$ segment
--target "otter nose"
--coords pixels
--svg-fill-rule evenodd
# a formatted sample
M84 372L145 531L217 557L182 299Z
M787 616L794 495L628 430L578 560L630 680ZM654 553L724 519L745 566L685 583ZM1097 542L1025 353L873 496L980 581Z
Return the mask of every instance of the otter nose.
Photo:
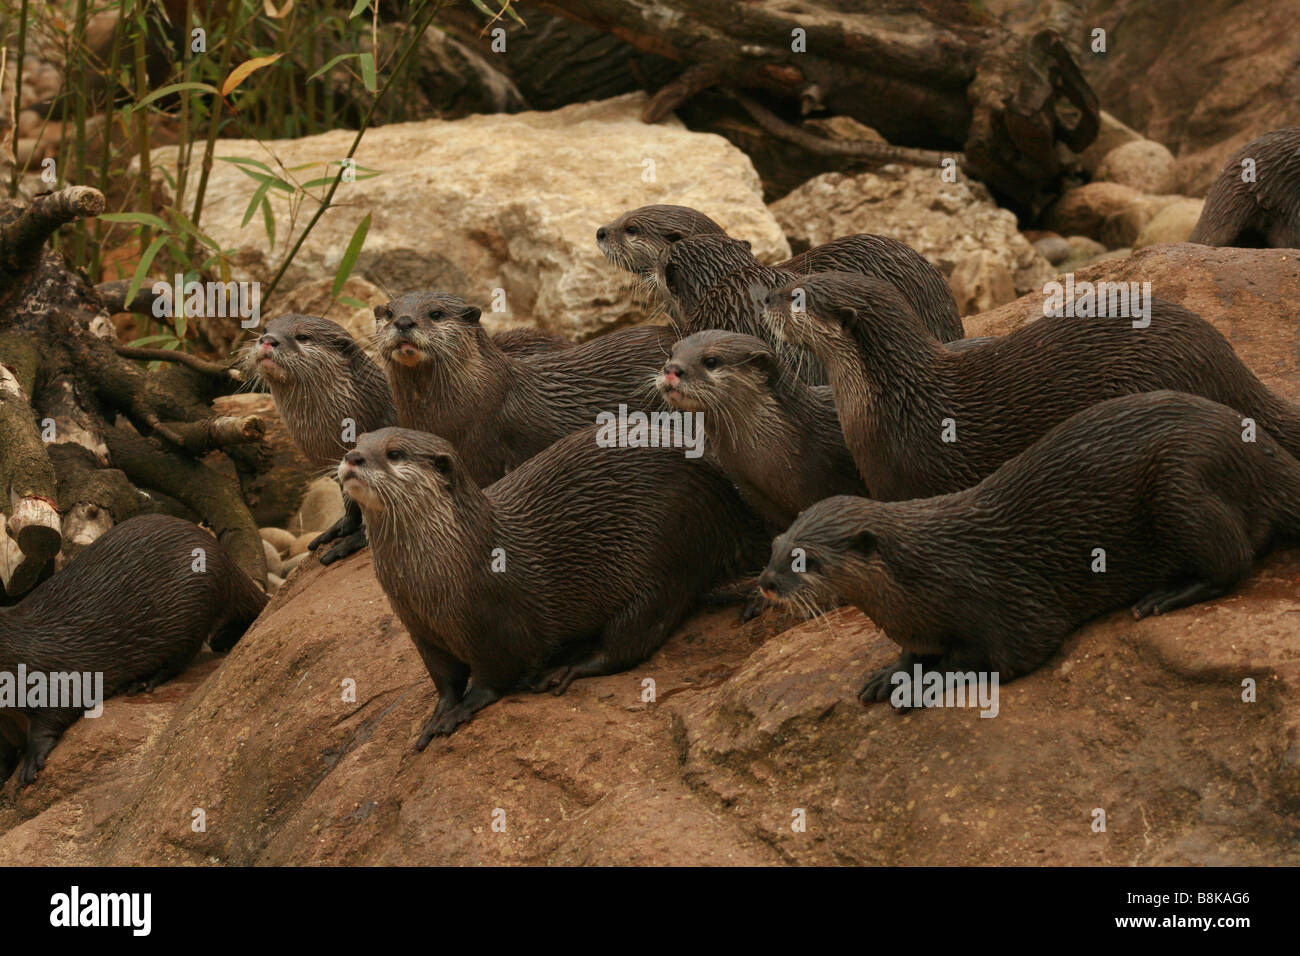
M775 574L769 571L765 571L759 576L758 585L761 591L774 593L777 588L777 582Z
M667 382L671 383L675 383L681 379L684 375L684 368L676 363L668 363L664 369L664 377Z
M596 232L596 237L598 242L604 241L607 236L608 232L607 228L601 226Z
M408 331L416 327L416 321L411 315L401 315L393 321L394 327L401 331Z
M259 338L259 350L264 353L272 352L279 343L274 337L268 334L265 334Z
M365 461L364 455L355 449L346 453L343 460L348 464L357 467L364 465Z

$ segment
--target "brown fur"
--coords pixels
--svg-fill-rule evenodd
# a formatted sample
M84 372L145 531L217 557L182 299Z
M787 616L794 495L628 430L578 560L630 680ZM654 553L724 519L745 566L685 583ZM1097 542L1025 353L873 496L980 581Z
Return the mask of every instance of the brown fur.
M1189 241L1206 245L1266 248L1300 248L1300 127L1289 127L1265 133L1247 144L1229 159L1210 188L1200 217ZM1243 182L1243 159L1255 160L1254 181Z
M20 663L30 672L102 672L104 697L139 687L148 690L182 672L209 637L214 651L232 648L268 600L213 537L188 521L164 515L141 515L116 525L79 553L75 559L13 607L0 608L0 671L15 674ZM66 729L83 715L78 708L30 708L21 712L27 723L19 780L23 786L31 782ZM11 775L19 757L16 713L0 713L0 724L9 724L0 738L0 783ZM206 570L194 571L195 549L202 549Z
M936 497L896 502L834 497L807 509L773 545L771 560L759 583L767 596L813 612L845 599L866 612L905 652L897 663L870 676L859 697L865 702L889 699L894 673L911 673L915 664L943 672L998 672L1001 681L1033 671L1054 654L1071 631L1098 614L1131 604L1138 618L1226 594L1249 574L1253 559L1277 542L1300 539L1300 462L1265 433L1253 443L1242 441L1241 414L1214 402L1177 392L1161 391L1118 397L1078 412L973 488ZM1105 571L1094 571L1097 547L1104 550ZM804 562L802 571L792 569L792 555Z
M725 477L708 462L687 459L680 448L599 448L596 425L566 437L482 491L450 443L431 434L389 428L362 437L339 470L344 486L361 503L372 538L376 573L394 609L408 629L439 692L439 702L417 745L451 732L485 705L525 684L562 693L574 678L619 672L651 656L705 592L731 569L760 563L765 538Z
M638 328L616 331L570 348L522 361L506 354L492 342L479 323L480 310L454 294L429 294L429 306L402 327L396 314L386 305L376 308L380 349L402 427L434 433L452 442L465 466L478 484L488 484L561 438L596 421L599 411L617 412L620 402L640 409L653 400L653 378L666 357L674 335L665 328Z
M848 273L825 273L797 280L806 297L806 312L791 313L788 287L769 296L769 318L788 340L813 350L825 365L845 438L871 494L883 500L925 497L973 486L1069 416L1101 400L1135 392L1170 389L1201 395L1249 415L1294 455L1300 452L1300 409L1272 394L1241 362L1226 339L1207 321L1176 304L1154 299L1148 328L1133 328L1129 318L1042 318L984 346L960 352L949 351L918 327L904 298L888 283ZM954 421L957 441L944 442L944 421Z
M311 464L331 474L352 443L344 441L345 423L351 421L352 435L396 424L396 413L386 378L378 366L342 326L320 317L292 314L274 318L258 341L244 353L245 369L269 385L277 410L297 449ZM331 541L336 542L319 560L327 565L361 549L367 542L358 509L345 499L345 516L309 544L312 551Z
M712 329L677 341L657 385L671 407L704 414L706 447L753 507L779 528L787 527L798 513L815 502L834 495L867 495L842 435L829 388L808 386L797 378L761 339Z

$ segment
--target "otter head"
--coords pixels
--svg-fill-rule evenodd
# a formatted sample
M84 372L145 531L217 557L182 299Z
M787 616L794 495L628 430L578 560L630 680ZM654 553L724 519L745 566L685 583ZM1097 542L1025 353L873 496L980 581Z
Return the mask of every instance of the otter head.
M828 362L872 351L875 341L887 341L892 349L904 345L938 344L926 330L898 288L884 279L849 272L822 272L792 280L767 293L763 317L774 333L790 343L807 348Z
M685 411L704 411L747 404L746 397L766 390L779 379L781 370L779 361L765 342L754 337L722 330L706 330L679 340L673 347L671 355L656 380L658 390L668 404Z
M379 354L385 363L394 363L411 368L439 359L461 361L475 346L470 342L486 335L480 324L481 310L454 294L438 291L420 291L406 294L374 308Z
M892 576L880 553L880 535L883 531L878 522L878 504L869 500L848 496L837 496L820 501L801 512L789 529L774 540L769 563L758 579L760 591L769 600L797 608L811 616L829 609L844 600L860 605L875 588L891 586Z
M452 444L430 433L394 427L389 427L362 434L353 449L344 456L338 467L338 478L344 492L365 511L374 514L391 513L399 517L416 510L426 514L439 511L438 503L447 504L471 481Z
M704 234L724 234L723 228L706 215L690 207L671 205L651 205L638 208L625 213L612 222L599 228L596 233L597 244L607 259L624 270L646 276L653 274L656 261L665 248L688 237Z
M700 235L683 239L663 249L654 263L654 280L657 290L666 301L675 302L683 316L696 306L719 280L740 270L759 265L758 260L753 256L749 242L724 235Z
M246 351L244 363L247 371L267 381L273 388L293 388L304 385L327 390L338 389L341 374L363 358L362 348L341 325L320 317L288 313L270 321L261 337Z

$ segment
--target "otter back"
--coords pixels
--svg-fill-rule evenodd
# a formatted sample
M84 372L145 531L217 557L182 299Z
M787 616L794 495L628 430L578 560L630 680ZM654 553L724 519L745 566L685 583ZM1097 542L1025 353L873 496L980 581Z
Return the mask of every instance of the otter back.
M140 515L115 526L78 554L74 560L15 606L0 610L0 669L12 673L20 663L30 672L102 673L105 697L138 683L150 688L182 672L207 638L215 651L229 650L260 611L268 599L237 566L223 546L208 533L186 521L166 515ZM64 730L82 715L77 708L27 709L28 729L21 781L29 783ZM0 750L0 780L11 774L18 754L12 748Z
M1226 593L1248 575L1254 558L1279 542L1300 540L1300 462L1266 434L1243 442L1239 412L1196 396L1161 390L1112 399L1077 413L975 487L935 498L894 502L836 497L808 509L776 543L762 585L782 597L837 594L856 604L907 652L899 663L873 676L862 693L865 700L887 699L893 675L917 665L946 672L997 671L1004 680L1033 670L1055 652L1068 633L1098 613L1133 604L1136 616L1163 613ZM788 570L790 549L805 548L809 570L803 575Z

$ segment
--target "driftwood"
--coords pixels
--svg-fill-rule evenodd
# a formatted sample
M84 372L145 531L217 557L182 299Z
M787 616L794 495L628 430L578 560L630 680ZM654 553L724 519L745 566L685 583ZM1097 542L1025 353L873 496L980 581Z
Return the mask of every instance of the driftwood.
M1072 34L1080 16L1076 2L1050 4L1033 30L1011 33L977 5L947 0L832 2L790 4L779 0L657 0L652 4L633 4L618 0L536 0L522 5L565 16L616 36L638 50L683 63L688 69L654 95L643 117L653 123L706 88L722 84L751 98L769 113L791 119L817 111L849 116L877 130L892 144L953 156L1010 204L1032 215L1054 197L1066 172L1060 145L1078 153L1096 137L1099 106L1062 36Z
M46 242L61 225L103 211L103 195L87 187L71 187L24 204L0 200L0 504L7 517L7 530L24 556L3 584L10 600L30 590L60 551L65 557L114 523L153 505L142 491L155 490L186 505L220 536L252 579L265 582L266 568L260 536L235 480L208 467L197 459L217 448L245 467L260 457L250 450L263 436L266 424L256 416L226 416L213 411L212 399L238 388L238 378L223 364L147 350L136 354L117 344L104 302L82 274L71 269ZM152 371L134 358L175 360Z

